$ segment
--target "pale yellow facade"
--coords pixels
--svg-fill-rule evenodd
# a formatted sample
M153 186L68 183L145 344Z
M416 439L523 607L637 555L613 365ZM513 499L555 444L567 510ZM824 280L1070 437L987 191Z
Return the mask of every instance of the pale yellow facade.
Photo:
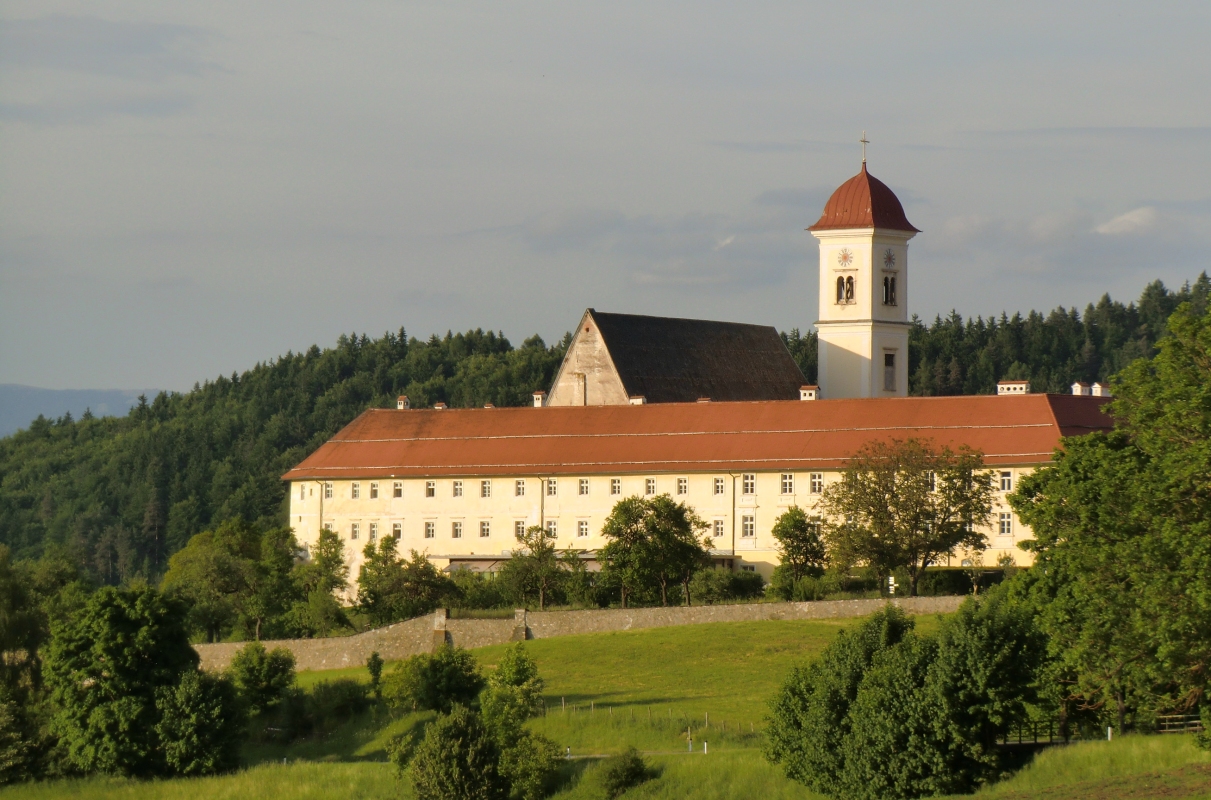
M413 550L426 554L439 567L448 566L452 557L506 558L516 545L515 533L520 527L553 525L559 549L597 550L607 543L600 530L617 501L635 495L666 494L689 505L707 522L715 556L731 560L733 569L753 569L769 579L780 558L771 532L775 519L795 504L810 512L818 507L821 488L838 479L837 471L825 472L751 472L490 477L386 478L328 481L296 481L291 484L290 522L300 543L308 547L315 542L322 526L335 531L344 542L352 580L357 578L366 544L382 536L397 536L401 555ZM1007 505L1006 496L1032 467L995 467L996 495L983 563L991 567L1006 553L1019 565L1029 565L1032 556L1015 546L1032 535Z

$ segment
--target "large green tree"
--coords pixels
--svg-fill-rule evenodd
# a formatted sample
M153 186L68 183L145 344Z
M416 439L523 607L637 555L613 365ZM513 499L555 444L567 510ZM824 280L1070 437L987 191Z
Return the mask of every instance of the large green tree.
M821 534L822 522L819 518L810 518L803 509L796 505L789 508L777 518L771 532L778 544L782 564L793 581L822 571L827 561L827 554L825 544Z
M707 525L689 506L674 501L667 494L653 497L630 497L617 502L603 525L602 534L608 541L597 556L603 564L603 578L619 586L621 604L625 608L633 595L638 592L658 593L662 604L668 605L670 587L680 584L689 603L689 584L694 574L709 564L709 545L698 538L706 531Z
M568 573L566 559L561 558L555 546L555 538L540 525L530 527L515 536L517 544L507 562L502 566L498 578L515 600L523 604L536 599L540 611L545 610L545 606L555 592L562 588Z
M359 572L357 604L360 609L367 614L372 624L383 625L429 613L446 601L455 597L459 591L453 580L440 572L425 555L412 550L409 560L400 558L397 552L397 541L391 537L384 537L377 543L368 543L363 551L364 559Z

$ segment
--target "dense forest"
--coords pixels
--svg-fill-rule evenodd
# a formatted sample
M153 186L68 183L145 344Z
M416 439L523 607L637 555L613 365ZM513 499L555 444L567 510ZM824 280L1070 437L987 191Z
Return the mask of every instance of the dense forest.
M0 540L19 558L36 558L51 549L73 560L100 584L115 584L134 577L159 578L171 554L181 549L192 535L225 520L241 519L263 529L284 522L286 492L278 477L366 408L389 406L403 393L420 407L442 400L452 407L525 405L534 390L549 387L569 339L550 347L535 335L516 348L502 335L479 330L420 340L401 331L373 340L364 335L342 336L334 348L287 355L244 372L206 382L185 393L164 393L141 403L125 417L37 419L25 430L0 440ZM1166 334L1165 320L1182 301L1205 307L1211 283L1206 275L1174 292L1159 282L1148 285L1138 302L1125 305L1105 297L1082 314L1074 309L990 319L951 316L926 324L914 319L910 342L911 393L921 395L992 393L1001 378L1029 378L1036 391L1064 391L1073 380L1104 380L1133 360L1153 355L1155 343ZM795 330L782 336L810 382L816 380L816 335Z

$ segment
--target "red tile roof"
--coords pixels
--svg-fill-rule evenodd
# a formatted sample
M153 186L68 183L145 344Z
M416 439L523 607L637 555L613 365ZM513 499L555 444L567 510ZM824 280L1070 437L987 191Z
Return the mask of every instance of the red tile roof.
M798 401L783 401L571 407L422 410L372 409L362 414L282 478L286 480L387 477L591 474L836 469L865 442L896 438L925 437L954 448L966 444L983 452L989 465L1037 464L1049 461L1061 438L1110 428L1110 420L1101 410L1107 398L1035 394L1031 395Z
M877 228L915 232L919 231L907 219L901 203L889 187L869 174L864 161L860 172L840 186L830 197L819 220L807 230L811 231L856 228Z

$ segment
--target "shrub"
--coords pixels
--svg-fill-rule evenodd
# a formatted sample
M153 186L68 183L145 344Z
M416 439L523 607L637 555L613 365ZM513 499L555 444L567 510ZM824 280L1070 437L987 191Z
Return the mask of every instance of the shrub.
M378 652L372 652L367 661L367 667L370 677L370 688L376 699L381 699L381 681L384 662Z
M474 657L463 648L443 647L434 653L417 655L399 663L383 684L383 697L395 710L434 710L447 714L455 704L469 705L473 703L484 685L484 680L478 671Z
M695 573L690 582L690 593L693 601L709 604L717 602L750 599L760 597L764 591L764 580L759 573L740 570L733 571L724 569L704 569Z
M505 748L520 733L524 721L537 715L542 707L542 691L544 684L538 672L536 663L528 656L522 643L515 643L507 648L497 668L488 679L488 685L480 697L481 710L485 723Z
M427 727L426 735L413 756L408 771L418 800L504 800L508 795L508 787L498 768L501 754L496 742L484 726L478 714L465 706L459 705Z
M456 599L452 600L457 607L471 609L491 609L508 607L511 603L502 588L500 579L485 574L466 569L457 569L452 572L450 577L456 590L453 595Z
M0 785L18 782L29 777L32 764L32 751L28 722L17 703L9 696L7 691L0 687Z
M501 776L508 785L510 800L539 800L550 792L561 761L560 748L554 741L537 733L521 730L502 750L499 768Z
M260 642L251 642L236 653L229 668L231 679L253 713L259 713L277 704L286 690L295 683L295 659L293 654L285 648L277 648L269 653Z
M649 776L648 766L636 748L631 747L623 753L608 759L602 764L600 781L606 797L612 800L620 796L629 789L639 785L647 780Z
M329 681L321 681L314 685L307 694L308 710L313 726L323 729L328 729L367 709L369 705L368 688L364 683L351 679L337 679Z
M185 674L177 686L163 689L158 693L156 704L161 717L155 731L161 743L168 772L180 776L209 775L234 769L239 764L239 750L245 721L235 688L226 678L196 671Z
M410 731L406 731L394 735L386 742L385 749L389 762L395 765L399 778L404 776L415 752L417 743L415 735Z

